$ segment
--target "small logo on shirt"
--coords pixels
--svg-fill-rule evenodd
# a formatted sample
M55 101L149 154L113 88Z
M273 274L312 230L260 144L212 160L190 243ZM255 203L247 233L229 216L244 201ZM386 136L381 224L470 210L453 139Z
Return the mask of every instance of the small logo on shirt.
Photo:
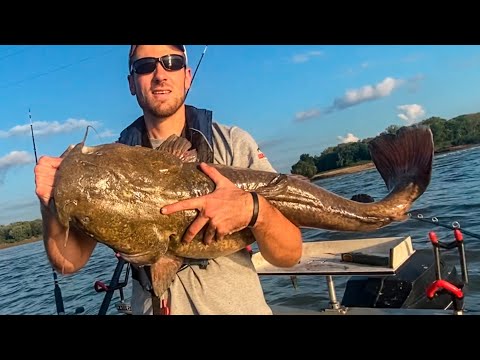
M258 154L258 158L261 159L265 158L265 157L264 153L260 150L260 148L257 149Z

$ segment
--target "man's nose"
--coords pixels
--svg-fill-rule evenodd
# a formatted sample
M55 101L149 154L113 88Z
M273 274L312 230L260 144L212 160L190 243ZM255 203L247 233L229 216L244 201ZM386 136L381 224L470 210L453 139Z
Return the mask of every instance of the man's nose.
M156 67L154 73L154 78L159 79L165 79L167 76L167 71L163 68L162 64L158 61L156 63Z

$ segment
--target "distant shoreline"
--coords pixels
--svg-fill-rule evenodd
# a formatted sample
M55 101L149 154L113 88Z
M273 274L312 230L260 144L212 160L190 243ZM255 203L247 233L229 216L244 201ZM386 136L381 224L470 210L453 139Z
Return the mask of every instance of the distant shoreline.
M34 242L41 241L42 239L42 237L38 238L33 238L20 241L12 243L1 243L0 246L0 250L8 248L25 244Z
M364 164L345 167L323 172L317 174L310 178L311 182L312 181L329 178L341 175L348 174L356 173L364 171L374 168L376 168L372 161ZM434 154L436 155L441 154L449 152L453 152L462 150L470 148L479 147L480 144L471 144L467 145L463 145L455 146L443 149L441 149Z

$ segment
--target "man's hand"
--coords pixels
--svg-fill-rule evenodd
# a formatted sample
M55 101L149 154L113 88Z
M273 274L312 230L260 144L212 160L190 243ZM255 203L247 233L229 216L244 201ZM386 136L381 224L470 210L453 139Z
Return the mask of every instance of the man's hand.
M220 174L214 167L210 166L205 163L201 163L200 167L203 172L212 179L216 186L215 190L211 193L207 195L186 200L165 206L161 210L161 214L169 214L180 211L197 209L199 214L186 231L183 238L184 242L191 242L206 224L207 225L204 237L205 244L210 244L213 240L220 241L224 236L243 229L248 226L252 216L253 208L253 200L250 193L240 189L227 178Z
M55 175L57 170L60 165L62 158L55 157L41 156L37 164L34 169L35 176L36 190L36 194L44 206L48 207L49 202L52 195Z

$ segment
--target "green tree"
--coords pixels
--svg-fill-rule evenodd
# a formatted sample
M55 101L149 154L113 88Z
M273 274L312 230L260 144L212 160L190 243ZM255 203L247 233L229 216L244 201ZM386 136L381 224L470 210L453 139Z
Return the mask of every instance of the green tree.
M38 237L38 236L42 235L43 231L42 219L38 219L31 222L30 223L31 230L32 236Z
M309 178L313 176L317 173L317 169L314 163L309 161L303 161L301 160L292 166L291 173L293 174L297 174L305 176Z
M396 132L402 127L398 125L391 125L389 126L388 126L384 132L385 133L394 134L398 133Z
M21 223L13 225L9 232L9 239L13 240L14 242L19 241L30 238L31 236L31 229L29 224Z

